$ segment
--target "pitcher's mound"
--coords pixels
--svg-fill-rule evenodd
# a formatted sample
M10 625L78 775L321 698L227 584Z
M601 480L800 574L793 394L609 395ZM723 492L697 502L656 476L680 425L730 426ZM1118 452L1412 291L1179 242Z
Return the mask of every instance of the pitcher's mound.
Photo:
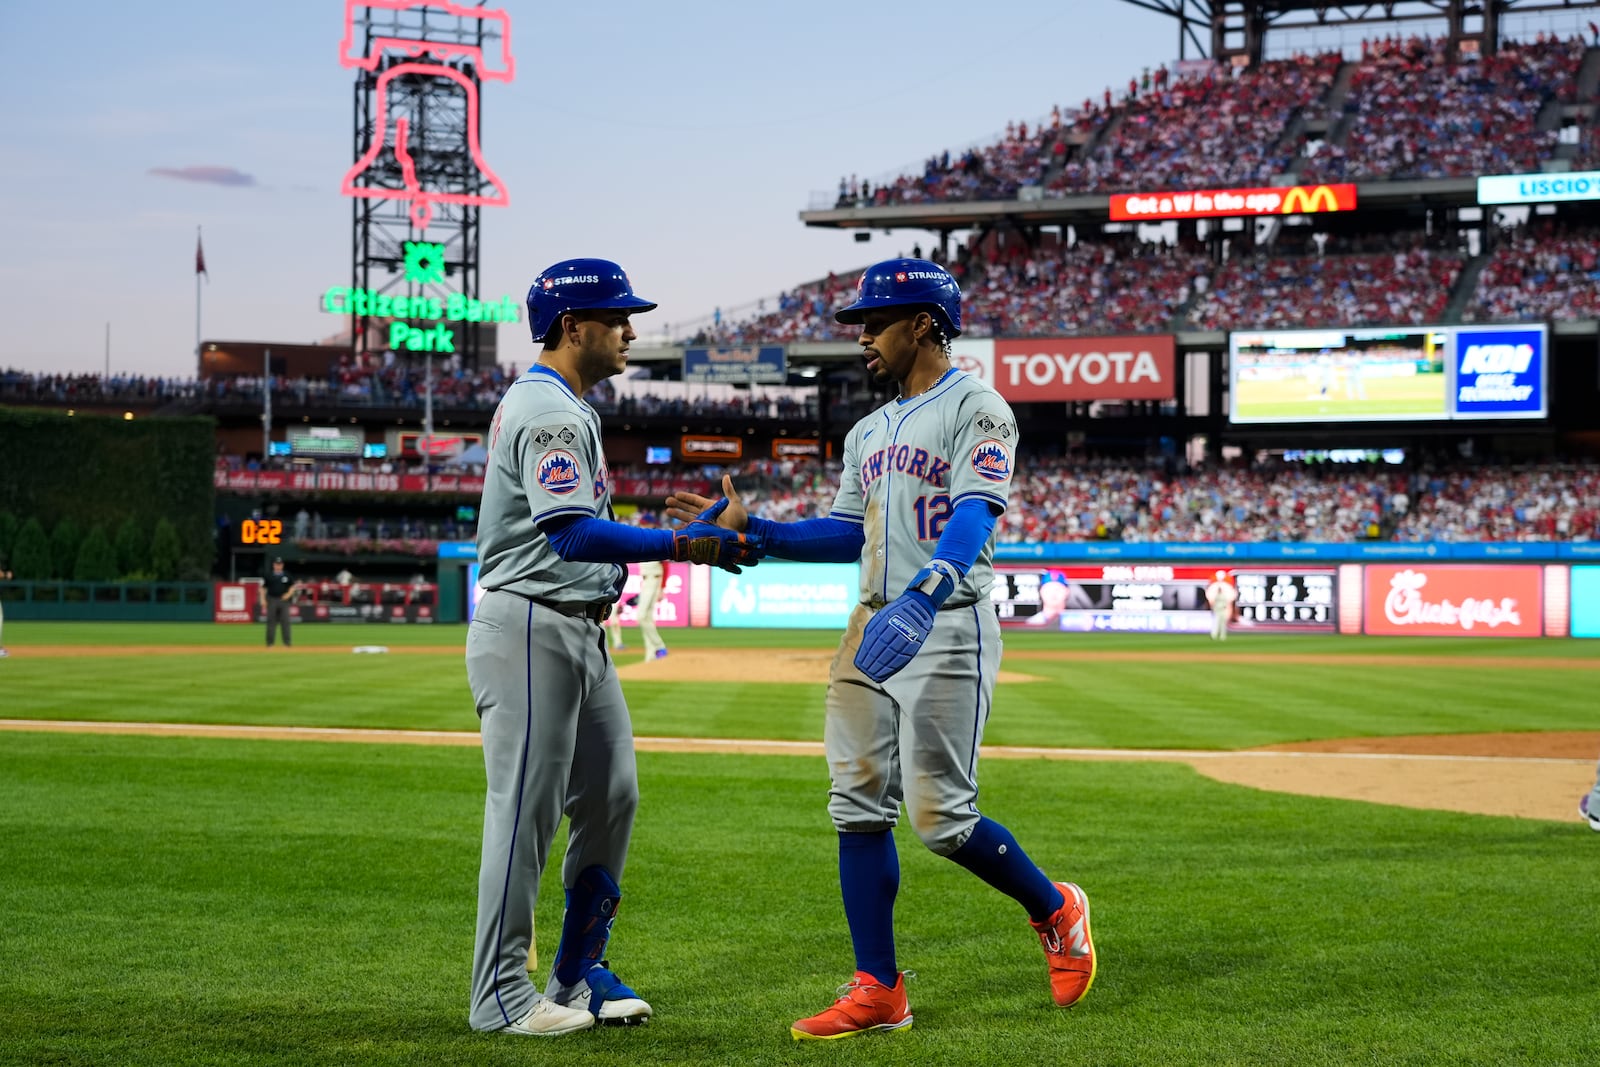
M682 682L744 682L826 684L834 653L832 649L730 649L717 650L701 649L672 650L663 659L639 661L618 666L619 677L628 681L651 680ZM1038 676L1001 670L997 679L1001 683L1039 682Z

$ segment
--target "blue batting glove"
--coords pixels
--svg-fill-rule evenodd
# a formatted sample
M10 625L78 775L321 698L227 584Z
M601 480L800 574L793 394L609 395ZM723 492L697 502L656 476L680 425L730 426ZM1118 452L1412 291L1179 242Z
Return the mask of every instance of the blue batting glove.
M934 558L916 574L902 595L879 611L865 626L862 643L854 660L856 668L876 682L881 683L899 671L916 655L932 628L935 614L954 591L964 572L946 560Z
M728 497L723 497L697 515L694 521L715 524L717 519L728 506L729 502Z
M882 683L905 667L921 648L932 629L936 608L934 600L925 593L912 588L875 614L865 627L861 644L854 659L856 668L875 682Z

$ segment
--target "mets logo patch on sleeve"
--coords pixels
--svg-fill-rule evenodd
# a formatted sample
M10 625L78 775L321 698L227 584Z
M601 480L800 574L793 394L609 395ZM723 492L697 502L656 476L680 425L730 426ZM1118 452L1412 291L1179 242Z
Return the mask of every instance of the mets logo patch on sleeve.
M979 443L974 449L971 456L971 463L974 471L981 477L992 482L1004 482L1010 478L1012 465L1010 452L1004 444L993 440L988 440Z
M570 453L558 449L547 453L540 461L537 473L538 483L548 492L558 495L566 495L575 491L582 480L577 460Z

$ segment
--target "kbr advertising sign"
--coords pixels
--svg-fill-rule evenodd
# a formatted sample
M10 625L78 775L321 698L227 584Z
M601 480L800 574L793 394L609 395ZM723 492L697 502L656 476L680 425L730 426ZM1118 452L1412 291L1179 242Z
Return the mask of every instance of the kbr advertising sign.
M1324 184L1309 186L1194 190L1151 193L1113 194L1110 199L1110 219L1114 221L1145 221L1211 217L1310 214L1355 210L1357 203L1357 186L1353 184Z
M712 570L711 624L715 627L756 628L845 629L849 614L859 600L859 572L857 564L811 564L787 562L767 562L736 575L719 569Z
M1004 339L993 340L992 385L1008 402L1061 401L1163 400L1175 398L1175 341L1172 335ZM982 365L982 360L969 354L961 365L968 361Z
M1546 413L1546 362L1547 340L1545 326L1529 327L1489 327L1460 329L1455 336L1454 418L1542 418Z
M1422 565L1368 565L1365 574L1365 633L1376 635L1466 637L1539 637L1542 631L1542 569L1538 566Z
M1409 326L1345 329L1246 330L1229 333L1229 419L1235 423L1324 421L1333 422L1475 419L1540 419L1547 415L1548 332L1545 325L1512 326Z
M744 384L784 384L787 380L785 350L783 346L685 348L683 354L682 378L686 382Z
M1482 176L1477 179L1477 200L1479 204L1543 203L1600 199L1600 170L1562 173L1535 173L1512 175Z

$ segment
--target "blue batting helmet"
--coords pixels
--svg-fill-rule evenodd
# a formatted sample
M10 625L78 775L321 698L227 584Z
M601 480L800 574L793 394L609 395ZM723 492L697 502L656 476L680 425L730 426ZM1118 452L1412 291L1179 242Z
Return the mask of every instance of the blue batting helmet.
M617 263L602 259L579 258L562 261L541 272L530 288L526 301L531 334L535 343L543 343L565 313L580 310L605 310L612 309L646 312L659 306L635 295L624 271Z
M928 260L905 258L879 262L867 268L858 282L858 300L835 313L836 322L852 325L860 324L868 311L877 308L912 305L925 307L942 328L948 341L961 333L960 290L954 278L942 267Z

